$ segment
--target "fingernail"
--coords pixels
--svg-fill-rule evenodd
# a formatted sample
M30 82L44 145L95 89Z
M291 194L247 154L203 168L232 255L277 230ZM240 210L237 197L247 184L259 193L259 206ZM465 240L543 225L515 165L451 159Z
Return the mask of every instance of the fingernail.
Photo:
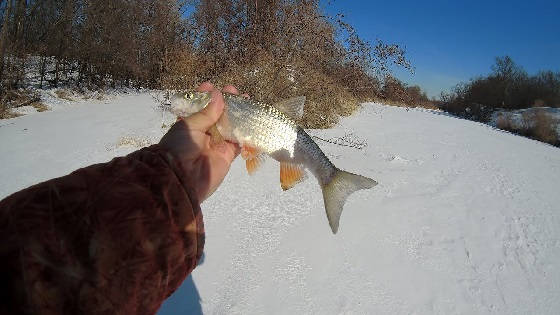
M199 91L212 91L214 88L213 84L209 81L201 83L197 89Z

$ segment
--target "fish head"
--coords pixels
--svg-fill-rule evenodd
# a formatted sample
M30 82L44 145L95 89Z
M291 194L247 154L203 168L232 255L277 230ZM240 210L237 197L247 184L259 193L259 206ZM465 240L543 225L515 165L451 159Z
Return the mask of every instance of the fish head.
M211 100L211 96L209 92L189 91L190 92L177 93L171 97L171 112L176 115L182 117L187 117L203 109L209 104Z

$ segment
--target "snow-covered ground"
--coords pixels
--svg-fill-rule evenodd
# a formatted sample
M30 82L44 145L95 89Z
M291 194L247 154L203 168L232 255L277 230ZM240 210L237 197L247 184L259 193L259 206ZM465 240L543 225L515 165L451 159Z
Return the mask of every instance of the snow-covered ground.
M271 314L560 314L560 149L476 123L425 110L365 104L363 108L331 130L311 130L311 134L327 139L348 135L354 142L367 142L367 147L359 149L318 142L332 161L341 168L376 179L380 183L374 189L353 194L346 204L337 235L332 235L324 212L320 190L313 177L285 193L280 188L277 162L269 161L253 176L247 176L242 159L236 160L224 183L213 196L202 205L207 233L204 261L162 307L160 314L216 313ZM59 106L56 110L0 121L0 198L34 183L67 173L79 167L108 160L159 140L165 129L155 101L147 92ZM172 123L173 117L165 114L164 124Z

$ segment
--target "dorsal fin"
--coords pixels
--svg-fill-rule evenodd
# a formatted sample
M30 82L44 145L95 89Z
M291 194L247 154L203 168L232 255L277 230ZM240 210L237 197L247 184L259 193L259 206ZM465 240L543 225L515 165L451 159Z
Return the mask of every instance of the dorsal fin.
M306 96L297 96L278 102L273 105L274 107L282 112L292 119L297 120L302 119L304 110L304 105L306 100Z

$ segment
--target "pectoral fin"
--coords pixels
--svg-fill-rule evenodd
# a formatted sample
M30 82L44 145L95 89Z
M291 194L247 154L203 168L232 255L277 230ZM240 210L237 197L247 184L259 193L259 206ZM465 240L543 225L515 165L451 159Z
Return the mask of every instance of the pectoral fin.
M224 142L225 141L223 137L218 130L215 124L208 130L208 134L209 134L211 138L210 140L212 144L220 144Z
M246 168L249 174L249 175L253 175L260 166L264 162L266 155L260 152L255 148L244 144L241 148L241 155L246 161Z
M254 158L248 159L246 161L246 168L248 172L249 175L253 175L260 166L261 166L265 159L265 155L264 154L260 154Z
M248 160L246 159L251 159L257 156L259 153L257 149L257 148L247 145L242 145L241 148L241 155L243 159Z
M303 181L305 178L305 172L303 166L298 164L293 164L284 162L280 162L280 178L281 186L283 190L287 190L293 187L298 183Z

